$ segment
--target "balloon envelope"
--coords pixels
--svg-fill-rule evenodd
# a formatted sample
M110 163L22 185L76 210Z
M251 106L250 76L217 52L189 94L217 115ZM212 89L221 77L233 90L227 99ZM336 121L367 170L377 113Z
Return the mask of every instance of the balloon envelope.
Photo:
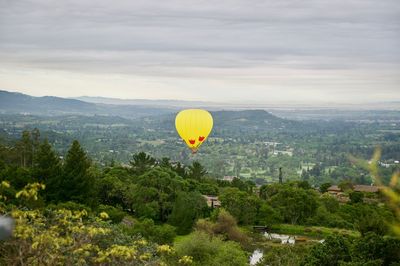
M197 150L205 141L211 132L213 125L213 119L211 115L208 111L200 109L188 109L182 111L178 113L175 120L175 124L177 132L187 145L195 153Z

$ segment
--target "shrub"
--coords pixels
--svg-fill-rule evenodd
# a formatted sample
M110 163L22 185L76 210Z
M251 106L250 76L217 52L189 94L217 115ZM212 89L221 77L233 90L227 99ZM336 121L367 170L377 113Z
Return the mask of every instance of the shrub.
M361 192L354 191L350 193L349 192L349 196L351 203L362 203L364 198L364 194Z
M345 238L341 236L328 236L324 243L314 246L303 260L302 265L338 265L340 261L350 261L350 245L349 241Z
M136 221L133 226L124 226L126 232L131 235L140 235L151 241L155 242L159 244L171 244L176 236L176 228L172 226L167 224L159 225L155 225L153 220L149 219L144 219L140 221Z
M249 243L249 239L240 229L237 225L235 218L226 211L224 209L220 209L215 223L210 222L205 220L199 220L196 225L196 229L197 229L210 235L210 236L219 235L224 238L230 240L240 243L243 247Z
M74 211L79 211L84 210L88 212L88 213L91 212L91 208L83 204L78 203L70 201L67 201L69 202L65 202L56 204L51 204L46 207L49 209L55 210L58 209L64 209Z
M308 253L308 248L303 245L271 245L269 250L267 250L264 254L262 263L259 265L269 265L273 266L282 265L299 265L303 257ZM278 244L280 241L278 238Z
M96 265L100 264L115 265L129 265L142 263L140 258L144 259L148 262L160 260L157 257L150 254L155 254L154 246L145 242L138 237L130 237L122 233L122 231L106 222L94 217L90 217L85 210L79 211L73 211L64 209L52 210L48 210L46 216L38 210L24 210L14 209L12 215L16 221L16 227L14 231L14 237L8 241L0 243L0 265Z
M175 246L178 256L180 257L185 255L193 258L193 264L196 265L225 266L237 266L248 265L248 261L247 254L242 250L238 244L230 241L223 241L217 237L211 237L207 234L203 232L194 232L187 237L176 243Z
M98 209L98 213L102 213L103 212L107 213L110 219L113 223L120 223L126 215L126 213L120 209L116 208L112 206L106 205L99 205Z
M162 224L164 225L159 225L155 226L154 233L154 234L151 238L151 240L157 243L162 244L168 243L169 244L173 243L173 241L176 236L176 228L173 226L166 224Z
M205 232L206 233L210 235L214 235L214 223L211 222L204 219L199 219L196 224L195 227L196 230Z
M30 210L25 207L20 208L0 202L0 215L9 210L16 223L13 238L0 242L0 265L123 265L162 265L167 258L165 254L157 250L172 249L168 246L158 247L139 236L126 234L121 225L112 224L97 217L92 216L85 210L58 209L53 206L44 212L38 209ZM34 184L26 187L16 194L27 200L35 201L38 190L43 187ZM78 206L69 202L66 206L73 208ZM190 258L186 256L182 262L190 262Z

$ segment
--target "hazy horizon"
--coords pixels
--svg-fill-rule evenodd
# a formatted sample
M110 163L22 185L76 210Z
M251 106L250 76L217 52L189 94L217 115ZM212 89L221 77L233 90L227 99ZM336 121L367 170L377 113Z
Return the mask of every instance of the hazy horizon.
M95 103L117 104L118 105L124 104L129 105L150 105L171 106L175 103L182 107L188 107L193 106L194 108L198 107L211 108L246 109L293 109L331 109L358 110L371 110L375 109L384 110L400 110L400 101L375 101L359 103L318 102L306 102L292 101L268 102L246 101L218 101L196 101L177 99L154 99L132 98L117 98L98 96L91 96L83 95L75 97L64 97L50 94L36 95L27 94L19 91L11 91L0 88L0 92L3 91L14 93L20 93L35 97L58 97L66 99L75 99L88 102Z
M324 104L363 104L400 101L400 1L350 0L331 1L315 0L307 2L294 0L274 1L247 1L241 0L216 2L212 1L162 1L124 1L118 2L81 0L63 1L38 0L0 1L0 88L36 96L80 97L84 96L131 99L204 101L218 103L249 104L270 104L289 103L319 105Z

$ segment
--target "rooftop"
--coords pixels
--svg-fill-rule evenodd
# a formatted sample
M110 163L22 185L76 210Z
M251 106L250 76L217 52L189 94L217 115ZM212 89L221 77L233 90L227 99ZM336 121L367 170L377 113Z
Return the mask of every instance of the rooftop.
M337 185L333 185L331 186L326 190L331 191L335 191L339 192L342 191Z
M377 193L379 191L379 187L375 186L363 185L355 185L354 187L354 191L362 192L366 192Z

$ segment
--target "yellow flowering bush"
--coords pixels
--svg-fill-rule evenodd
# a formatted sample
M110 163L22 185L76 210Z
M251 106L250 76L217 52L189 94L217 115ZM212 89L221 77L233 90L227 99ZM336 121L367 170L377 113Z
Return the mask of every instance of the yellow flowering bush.
M120 262L134 261L137 259L137 255L138 251L137 252L136 246L128 246L112 245L112 246L105 250L106 251L101 251L98 253L98 257L95 262L117 262L122 263Z
M122 229L108 221L108 214L104 212L97 217L93 217L85 210L74 211L65 209L46 210L28 209L22 206L18 207L6 205L8 210L8 214L15 219L16 224L12 239L0 243L0 265L161 265L163 258L157 254L158 249L170 253L171 248L166 246L158 247L140 237L134 237L124 234ZM37 200L39 190L44 189L44 185L35 183L27 186L22 190L16 193L15 198ZM0 185L5 187L9 185L3 181ZM0 215L5 214L5 210L0 209Z
M183 256L183 257L179 259L179 264L185 265L189 265L193 263L193 257L189 256Z
M159 245L157 249L158 253L165 254L171 254L175 251L174 250L171 246L167 245Z
M0 201L5 201L7 200L7 196L3 195L2 190L10 188L10 183L6 181L2 181L0 184ZM0 205L0 207L0 212L2 209Z
M108 220L110 218L108 214L105 212L101 212L99 215L101 219L106 220Z
M9 188L10 188L10 186L9 182L5 181L3 181L0 183L0 187Z
M45 185L40 183L32 183L34 184L29 184L24 187L24 189L16 193L15 197L17 198L24 197L27 199L29 199L38 200L38 196L39 190L41 190L45 189Z

